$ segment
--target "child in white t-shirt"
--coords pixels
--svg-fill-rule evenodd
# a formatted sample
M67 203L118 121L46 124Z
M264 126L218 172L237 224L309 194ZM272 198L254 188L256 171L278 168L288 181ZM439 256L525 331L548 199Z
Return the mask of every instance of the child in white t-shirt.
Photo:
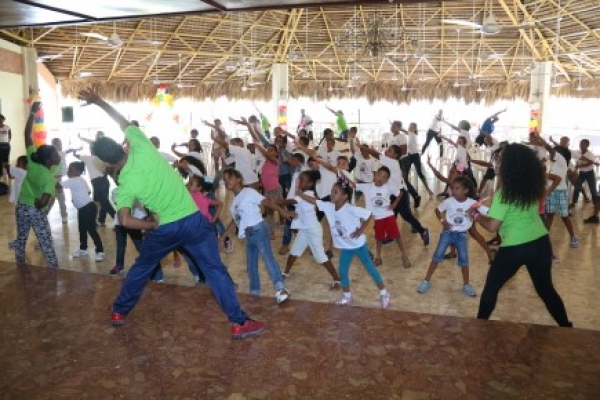
M9 199L10 203L16 204L20 193L22 184L26 176L27 172L27 156L19 156L14 167L9 167L8 169L9 175L13 181L11 185L11 189Z
M469 282L469 269L467 232L473 223L473 219L466 212L475 207L480 214L487 214L487 207L479 205L476 201L468 197L474 193L474 188L470 181L467 177L461 176L454 179L450 184L452 195L441 203L438 207L435 212L443 227L438 244L427 272L425 278L419 285L417 291L422 294L426 293L431 286L430 280L437 267L440 262L444 261L447 248L452 244L456 247L458 255L457 263L461 268L463 280L463 292L470 297L475 297L476 293L474 288Z
M387 167L383 166L376 172L374 182L370 183L357 183L355 188L365 194L365 203L367 208L372 214L375 220L374 224L376 244L376 256L373 263L377 266L382 264L381 254L382 246L384 240L395 240L401 253L404 267L408 269L411 265L409 258L406 254L404 245L393 210L398 204L403 194L397 189L394 190L387 185L390 175L390 171ZM394 203L390 201L391 195L395 197Z
M381 308L388 308L390 303L390 297L382 278L371 259L364 231L372 217L371 212L363 208L353 206L349 203L353 190L347 181L340 181L333 186L330 197L331 201L322 201L303 194L299 194L302 199L317 205L318 209L325 213L331 230L334 246L341 250L339 270L341 279L343 294L335 303L341 305L351 305L353 300L350 291L349 266L355 255L359 257L365 268L380 290Z
M303 199L299 194L302 193L313 198L316 197L315 190L316 183L320 178L320 172L311 170L301 172L297 180L295 191L296 196L292 199L282 201L282 204L289 205L295 205L295 211L296 215L291 224L291 229L297 229L298 232L292 246L287 262L286 268L283 276L288 277L295 260L303 254L307 247L310 247L314 260L325 267L333 279L331 290L341 288L339 276L332 263L326 254L323 243L323 232L322 227L316 215L315 205Z
M87 236L89 235L93 240L96 250L95 261L104 261L104 252L102 242L96 228L96 224L97 206L90 196L91 192L87 182L81 176L85 170L85 162L72 162L68 167L67 178L60 183L62 188L71 190L71 195L73 204L78 212L78 223L80 239L80 248L72 254L73 258L81 258L88 255Z
M288 300L290 293L284 285L280 267L275 259L271 246L269 229L264 220L260 208L264 206L273 209L286 218L291 218L293 214L282 208L274 202L267 199L251 187L246 187L240 172L234 169L227 169L223 174L226 188L234 193L234 197L231 203L230 208L232 219L220 240L223 246L226 237L234 234L237 225L239 239L246 239L247 268L249 280L249 290L252 295L260 295L260 280L258 270L258 259L260 255L264 262L276 292L275 296L278 303Z
M17 204L22 184L26 176L27 172L27 156L19 156L14 167L8 167L8 173L9 177L13 180L11 187L9 198L9 202L13 204ZM8 243L8 247L11 249L15 248L15 240Z

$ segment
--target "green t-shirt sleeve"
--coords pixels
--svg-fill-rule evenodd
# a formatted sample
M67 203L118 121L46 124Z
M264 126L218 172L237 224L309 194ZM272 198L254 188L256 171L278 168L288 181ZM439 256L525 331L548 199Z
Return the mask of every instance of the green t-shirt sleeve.
M129 190L130 185L120 185L118 190L115 196L115 204L117 213L121 208L131 208L135 201L136 197L133 191Z
M51 175L47 175L43 180L41 187L41 193L44 194L50 194L51 196L55 196L56 192L56 182L53 176Z
M492 204L488 214L488 216L495 219L500 221L504 221L509 208L507 204L503 203L501 199L501 193L499 190L494 196Z
M149 144L154 147L150 141L144 133L137 127L133 125L129 125L124 131L125 135L131 146L134 146L142 144Z

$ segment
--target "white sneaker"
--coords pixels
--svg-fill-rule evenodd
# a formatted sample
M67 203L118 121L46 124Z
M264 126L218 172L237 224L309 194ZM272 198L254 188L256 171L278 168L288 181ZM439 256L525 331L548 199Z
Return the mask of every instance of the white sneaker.
M88 255L88 252L89 251L80 249L78 250L72 254L72 257L75 258L79 258L84 257Z
M97 253L96 253L95 257L95 261L103 261L105 256L104 252L99 252Z
M288 300L291 294L290 293L287 289L283 288L282 290L278 290L276 293L276 297L277 303L282 303Z
M578 248L579 246L579 239L577 237L573 236L570 240L570 247L573 248Z

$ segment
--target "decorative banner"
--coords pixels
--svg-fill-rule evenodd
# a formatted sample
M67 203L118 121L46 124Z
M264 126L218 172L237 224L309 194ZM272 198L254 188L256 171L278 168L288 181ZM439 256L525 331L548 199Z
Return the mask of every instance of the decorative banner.
M277 118L278 126L284 130L287 130L287 124L288 120L287 115L287 102L280 102L277 108Z
M32 130L31 134L34 146L38 147L46 143L47 139L47 133L44 122L44 112L43 107L41 104L39 109L34 116ZM35 102L41 102L41 97L36 95L31 97L26 101L30 105Z

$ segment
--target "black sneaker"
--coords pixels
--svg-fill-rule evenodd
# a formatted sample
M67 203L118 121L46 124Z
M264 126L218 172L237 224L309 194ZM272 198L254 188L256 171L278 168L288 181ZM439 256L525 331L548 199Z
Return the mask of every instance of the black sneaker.
M415 209L419 208L422 199L421 196L417 196L414 200L414 207Z
M425 246L428 246L430 242L430 234L429 229L425 228L424 232L421 235L421 237L423 241Z
M600 223L600 218L597 216L591 216L583 221L584 223L589 224L596 224Z

